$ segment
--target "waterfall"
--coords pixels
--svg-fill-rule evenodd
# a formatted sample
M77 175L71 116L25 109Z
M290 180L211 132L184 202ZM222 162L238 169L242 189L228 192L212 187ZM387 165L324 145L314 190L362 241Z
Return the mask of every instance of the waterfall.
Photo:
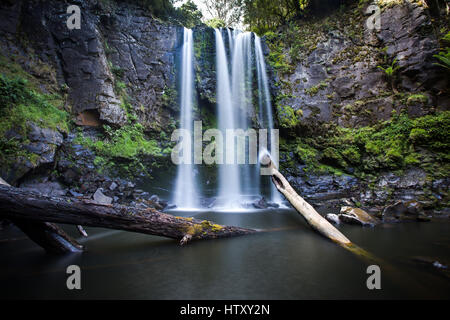
M232 84L231 89L234 115L237 127L246 130L250 127L249 116L253 109L253 103L252 99L253 89L253 72L252 33L248 32L238 34L233 42L233 48L229 51L233 52L232 65L231 71L232 77ZM246 165L240 165L240 175L243 194L259 194L259 179L257 176L257 166L248 164L248 157L246 157Z
M252 125L250 121L254 115L258 117L261 130L266 128L270 136L267 148L273 155L274 138L272 134L273 122L271 99L265 62L260 37L250 32L231 31L228 27L226 31L221 29L215 29L216 96L217 118L218 129L223 134L225 150L222 155L224 163L218 165L218 200L215 206L221 208L232 209L240 207L244 196L256 196L261 194L261 180L270 185L270 201L281 203L281 197L267 176L260 176L259 165L249 163L250 156L245 153L245 164L237 164L238 151L234 142L233 148L229 150L226 143L228 139L227 130L241 129L246 132ZM193 129L194 84L193 53L193 31L185 28L183 38L181 73L180 111L181 109L180 128L192 133ZM174 203L181 209L189 209L198 208L200 204L198 186L196 181L192 155L183 155L184 163L178 165ZM234 159L232 164L227 164L227 157L233 155ZM245 140L246 150L249 150L248 136ZM192 151L192 136L188 141ZM258 114L255 115L255 105L258 105Z
M193 57L193 33L191 29L184 28L182 53L181 74L181 83L180 87L181 91L180 108L180 128L193 133L193 116L194 94L194 80ZM177 170L175 197L174 201L178 207L185 209L192 209L198 207L199 201L197 185L195 179L194 167L191 151L190 161L178 165Z
M217 103L218 129L225 134L227 129L236 129L236 119L233 110L232 96L228 64L224 42L221 31L215 28L216 56L217 97ZM231 207L238 203L241 192L241 188L239 172L239 168L237 164L225 164L219 165L219 197L222 199L227 199L227 206L231 205ZM224 160L226 159L226 154L233 151L225 149Z
M222 29L215 29L216 51L217 95L217 101L219 130L224 133L226 129L240 129L247 130L251 125L249 121L250 117L254 111L253 99L254 85L253 85L255 69L256 67L257 91L260 123L262 128L267 129L270 134L273 127L273 120L271 100L267 74L260 38L251 32L237 32L226 29L231 62L227 60L225 44L222 34ZM244 195L255 195L260 194L260 181L263 177L259 176L259 165L249 165L249 159L247 154L245 165L221 165L219 169L219 196L235 202ZM271 201L281 202L281 198L274 186L270 183ZM270 135L268 150L272 153L276 150L270 150L274 144L274 135Z
M258 98L260 121L272 134L272 129L274 129L273 122L273 118L271 101L266 68L265 64L264 57L261 45L261 39L255 34L255 51L257 70ZM281 196L274 186L271 182L271 200L278 203L281 202ZM270 154L273 154L278 151L273 149L275 141L274 140L274 136L271 134L269 139L270 143L267 150L270 150Z

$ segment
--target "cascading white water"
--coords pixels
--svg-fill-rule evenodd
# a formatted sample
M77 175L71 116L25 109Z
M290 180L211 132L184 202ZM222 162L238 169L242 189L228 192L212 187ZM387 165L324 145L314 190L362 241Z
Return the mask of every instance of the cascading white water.
M257 70L258 84L258 96L260 119L261 123L266 126L267 130L269 128L271 133L273 128L274 130L273 121L272 108L266 68L264 57L261 44L261 39L255 34L255 54ZM271 195L272 201L277 202L277 203L281 202L281 197L279 193L273 184L271 184ZM274 136L271 134L269 139L270 143L269 148L271 155L276 151L272 149L275 143Z
M218 115L218 129L225 134L227 129L236 129L236 123L233 108L228 62L223 38L220 30L215 29L216 55L217 101ZM227 203L226 206L230 207L237 206L241 192L241 188L239 176L239 168L237 164L225 164L219 165L219 196L221 200L227 199ZM225 149L224 159L226 159L226 154L232 150Z
M260 116L262 128L273 130L273 119L267 73L262 50L260 38L251 32L237 32L226 29L231 62L227 59L225 42L221 30L215 29L216 49L217 95L217 101L219 129L224 133L226 129L239 129L247 130L250 126L249 119L254 109L253 102L253 83L255 64L258 84L257 90ZM259 175L259 166L249 164L247 155L245 165L220 165L219 170L219 197L225 197L235 203L240 196L251 194L255 195L260 193L260 181L263 177ZM271 183L271 201L280 202L281 198ZM274 144L274 136L271 135L269 141L269 150ZM252 37L255 39L253 44Z
M253 89L253 74L252 33L247 32L237 34L232 42L234 45L231 51L233 53L231 73L232 82L231 91L235 120L237 127L246 130L250 127L249 116L253 109L253 103L252 99ZM243 194L259 194L259 179L255 176L256 172L256 166L249 165L249 159L247 154L246 159L246 165L240 165L240 175Z
M260 38L252 33L227 29L225 34L228 41L225 41L221 30L215 28L216 58L216 92L218 128L226 139L226 130L242 129L246 131L251 125L250 118L255 112L253 98L256 89L257 95L261 128L273 130L273 117L267 73ZM238 166L236 150L224 150L223 159L225 163L218 166L218 206L227 209L239 208L243 196L260 194L260 181L266 177L259 175L259 167L255 165L249 165L249 155L245 156L246 164ZM194 102L193 31L185 28L183 38L181 73L180 107L181 111L180 128L193 133L193 108ZM181 209L191 209L199 207L199 196L192 156L183 155L185 160L190 157L190 163L178 164L175 195L174 203ZM271 200L275 202L281 202L281 198L271 183ZM226 163L227 155L230 151L236 156L232 165ZM275 143L271 134L268 148L270 151ZM227 57L226 42L229 48ZM257 80L254 85L255 75Z
M180 110L181 114L180 121L180 129L184 129L190 132L193 132L193 115L194 93L194 80L193 57L193 33L191 29L184 28L182 53L181 74L181 91ZM199 203L199 198L197 192L197 185L195 179L193 159L192 160L192 152L189 159L191 159L190 163L183 163L178 165L177 172L175 196L174 201L179 208L190 209L197 208Z

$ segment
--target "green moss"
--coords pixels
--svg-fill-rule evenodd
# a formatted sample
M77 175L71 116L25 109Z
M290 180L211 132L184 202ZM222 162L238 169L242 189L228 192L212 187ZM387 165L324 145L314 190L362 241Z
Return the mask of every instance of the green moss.
M321 81L320 83L315 86L312 87L308 89L305 89L305 93L311 96L315 96L319 91L325 89L327 86L328 88L328 83L325 81Z
M442 168L448 168L450 160L450 111L445 111L413 119L409 118L406 113L395 115L391 120L377 123L375 125L358 128L344 128L336 126L329 126L316 133L304 138L298 138L295 142L295 153L299 160L306 164L309 171L324 171L324 166L329 166L339 170L353 168L358 176L365 176L386 170L402 170L408 166L412 165L421 167L434 176L448 176L448 171L444 172ZM282 145L292 143L281 140Z
M223 229L223 226L221 226L217 224L212 223L212 222L207 220L203 220L201 223L203 230L210 230L214 232L217 232Z
M418 103L423 104L429 103L428 102L428 98L426 95L422 94L413 94L408 97L406 102L408 106L409 105L413 105Z
M177 105L178 94L177 93L176 89L171 87L166 87L163 92L162 96L162 100L165 107L166 106L172 108Z
M108 158L115 158L134 159L139 155L163 156L163 153L156 140L148 140L144 135L143 130L143 126L138 123L134 124L128 124L114 131L111 127L105 125L104 127L107 139L94 141L90 138L84 138L80 133L76 138L74 142L86 146L91 149L95 150L98 155Z
M318 165L318 160L317 162L319 152L313 147L307 144L300 141L299 141L296 147L295 152L299 160L300 160L304 163L309 166L313 166L313 167Z
M46 95L38 92L32 89L28 86L28 81L22 78L10 78L1 73L0 78L0 134L3 136L5 132L13 128L21 134L26 136L27 126L27 122L33 122L41 127L49 128L62 131L68 131L68 125L67 121L68 115L65 111L60 109L62 105L55 105L55 101L59 101L59 97L52 95Z
M281 105L283 106L277 106L278 112L279 123L282 128L292 128L296 127L299 123L300 119L298 118L303 114L301 113L296 113L292 107L285 105Z
M0 57L0 162L4 168L9 168L19 162L28 162L35 167L38 163L39 156L24 149L22 145L31 143L27 139L29 127L28 123L32 122L41 127L62 131L68 131L68 114L63 108L64 102L64 98L57 93L49 94L43 94L40 88L40 84L39 80L23 70L21 66L3 56ZM20 135L10 139L5 138L5 133L12 129ZM47 68L41 68L42 70L49 69L48 65Z

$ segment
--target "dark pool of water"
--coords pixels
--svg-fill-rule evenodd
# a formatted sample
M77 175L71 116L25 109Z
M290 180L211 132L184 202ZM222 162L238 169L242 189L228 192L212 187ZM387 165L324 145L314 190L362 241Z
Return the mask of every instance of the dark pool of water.
M82 240L87 247L87 252L59 257L50 256L13 227L0 233L0 298L52 298L73 299L112 298L151 299L291 299L350 298L362 299L393 298L450 298L450 282L448 277L436 268L421 265L412 261L413 256L431 257L442 262L448 261L450 256L450 223L446 221L423 223L407 223L365 228L354 226L339 227L351 240L384 261L381 265L381 290L368 290L366 284L368 263L313 232L293 210L262 211L229 213L206 212L197 214L196 218L213 220L218 223L273 230L255 235L235 238L193 242L182 248L175 241L157 237L103 229L87 228L90 236L87 240ZM70 291L66 289L66 267L72 264L80 265L82 272L82 290ZM67 227L68 231L74 236L73 227Z

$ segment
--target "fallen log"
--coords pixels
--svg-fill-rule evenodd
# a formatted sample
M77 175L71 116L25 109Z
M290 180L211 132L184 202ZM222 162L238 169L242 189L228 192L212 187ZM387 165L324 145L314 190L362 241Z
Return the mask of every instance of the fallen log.
M45 249L46 252L54 254L64 254L70 252L79 252L83 251L83 246L69 236L59 227L53 223L36 221L38 222L32 222L19 219L13 219L12 222L33 241Z
M119 205L100 205L91 200L82 198L44 196L17 188L0 185L0 216L4 218L43 222L49 222L107 228L129 231L171 238L181 241L182 245L190 240L211 239L245 235L258 232L255 230L231 226L222 226L206 220L200 220L192 218L179 217L163 213L151 208L142 209Z
M351 241L346 237L328 221L324 218L307 202L303 198L299 196L286 179L276 168L269 155L265 154L261 161L270 171L272 181L279 192L283 194L296 210L304 217L306 221L312 228L333 241L343 246L348 247L352 246Z
M55 224L47 222L43 222L39 221L35 222L21 219L10 218L11 222L14 224L32 240L43 248L47 252L53 254L62 254L74 252L79 252L83 251L83 246L64 232L62 229ZM11 187L7 182L0 178L0 186Z

